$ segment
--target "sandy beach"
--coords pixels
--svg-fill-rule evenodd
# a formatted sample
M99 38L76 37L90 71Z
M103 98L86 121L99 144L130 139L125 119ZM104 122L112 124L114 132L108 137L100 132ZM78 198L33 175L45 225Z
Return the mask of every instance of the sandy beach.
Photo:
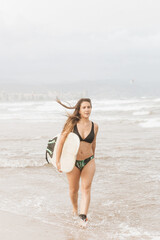
M59 227L53 226L47 223L43 223L37 219L34 219L30 217L22 216L21 216L17 214L4 211L0 211L0 233L1 239L6 240L18 240L25 239L23 240L34 239L45 240L45 239L49 240L54 239L64 239L63 231L64 230Z

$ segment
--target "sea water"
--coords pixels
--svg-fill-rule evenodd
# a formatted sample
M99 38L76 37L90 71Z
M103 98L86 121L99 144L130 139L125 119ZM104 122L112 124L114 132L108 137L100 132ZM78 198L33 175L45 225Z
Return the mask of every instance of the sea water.
M77 219L72 216L72 208L69 196L68 184L65 174L58 173L51 165L46 163L45 158L45 150L47 145L47 141L61 131L66 119L66 110L54 101L43 102L6 102L0 103L0 194L1 198L0 205L0 210L3 210L25 216L29 216L54 227L58 227L60 232L63 233L63 239L72 240L70 239L84 240L108 239L121 240L160 239L160 230L159 232L160 218L159 212L160 206L160 136L159 132L160 128L160 98L149 98L105 99L100 100L96 99L91 100L93 104L92 113L90 119L99 125L99 132L97 138L97 142L95 159L96 163L96 172L92 184L91 201L88 216L89 221L86 229L81 229L78 224ZM70 101L71 104L75 104L75 101ZM79 203L81 196L79 192Z

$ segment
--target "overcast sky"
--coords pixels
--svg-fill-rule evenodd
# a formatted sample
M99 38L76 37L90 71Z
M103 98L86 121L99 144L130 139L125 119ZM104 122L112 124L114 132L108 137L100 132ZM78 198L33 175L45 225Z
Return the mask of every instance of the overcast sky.
M49 82L56 81L101 80L118 79L118 81L134 79L138 81L160 81L160 0L154 0L79 0L81 1L72 0L0 0L0 81L40 82L47 81Z

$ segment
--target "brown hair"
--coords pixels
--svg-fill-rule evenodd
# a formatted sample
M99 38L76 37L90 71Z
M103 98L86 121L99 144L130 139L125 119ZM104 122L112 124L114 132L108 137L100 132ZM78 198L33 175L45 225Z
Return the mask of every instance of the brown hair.
M68 106L64 104L57 98L56 97L56 101L64 107L68 109L75 109L73 113L71 114L67 113L68 117L68 118L65 124L64 125L62 132L63 134L63 132L67 132L67 134L72 131L74 127L80 119L80 115L79 113L80 107L83 102L89 102L92 108L92 104L90 99L88 98L82 98L77 102L75 106Z

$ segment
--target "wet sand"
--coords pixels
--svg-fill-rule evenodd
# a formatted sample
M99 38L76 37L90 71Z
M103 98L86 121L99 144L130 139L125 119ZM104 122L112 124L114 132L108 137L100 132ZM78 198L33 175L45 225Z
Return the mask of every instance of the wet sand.
M22 216L17 214L4 211L0 211L0 233L1 239L6 240L21 240L36 239L43 240L58 239L62 239L64 237L62 229L59 227L54 226L47 223L43 223L37 219L34 219L30 217Z

